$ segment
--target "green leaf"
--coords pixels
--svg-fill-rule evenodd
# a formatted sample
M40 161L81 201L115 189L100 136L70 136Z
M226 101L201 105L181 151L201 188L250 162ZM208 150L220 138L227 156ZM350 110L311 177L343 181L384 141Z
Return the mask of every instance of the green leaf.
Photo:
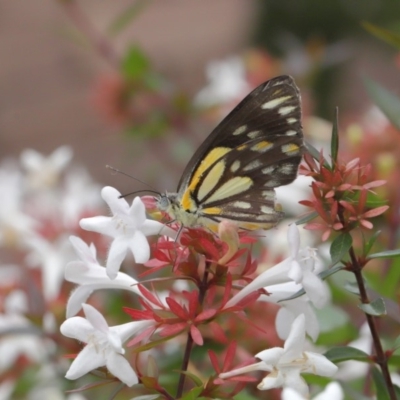
M385 302L384 302L383 298L378 298L373 301L369 303L365 304L360 304L358 307L366 313L373 316L380 316L385 315L387 314Z
M391 355L388 361L389 366L390 365L392 365L396 367L400 367L400 356L398 355Z
M372 247L376 241L381 232L379 229L378 231L376 231L366 243L364 247L364 255L368 255Z
M330 254L332 259L332 263L333 265L342 260L343 256L347 253L352 245L352 237L349 233L345 232L347 233L342 233L334 239L334 240L331 245L330 250Z
M400 257L400 249L397 249L393 250L389 250L377 253L372 254L368 256L369 259L384 258L391 258Z
M319 162L320 158L320 152L312 145L309 142L305 141L304 142L304 146L308 152L315 160ZM323 165L330 170L331 170L331 167L325 158L323 158Z
M379 400L390 400L390 397L388 393L385 381L381 372L377 367L373 367L372 370L372 375L373 379L376 389L376 395Z
M182 400L193 400L197 399L203 390L203 389L202 385L201 387L196 387L190 390L190 391L180 398Z
M338 113L339 111L337 106L335 109L335 114L332 128L331 143L331 154L332 160L335 164L337 161L338 151L339 147L338 126Z
M129 48L124 57L121 64L121 70L125 77L129 79L135 80L139 80L143 78L145 74L149 73L150 67L150 62L146 55L142 51L139 47L134 46Z
M140 13L149 2L149 0L138 0L131 5L125 9L117 17L110 25L107 31L111 35L116 35L128 26Z
M328 350L324 355L331 361L335 363L351 360L355 360L365 362L370 362L370 356L366 353L361 350L355 348L350 346L338 346L340 347L335 347Z
M203 387L203 381L196 375L190 372L186 371L179 371L179 373L183 374L189 377L194 382L197 387Z
M389 91L374 81L368 78L364 78L364 83L368 93L374 102L381 110L394 126L398 129L400 129L400 99Z
M365 206L369 208L374 208L389 204L387 203L389 202L385 199L382 199L378 194L370 192L368 192L366 201Z
M349 292L358 296L360 295L359 288L356 282L346 282L343 286L343 288Z
M321 279L325 280L328 277L336 273L344 268L344 266L343 265L339 265L334 267L329 267L329 269L323 271L318 275Z
M319 214L315 211L311 213L296 221L296 225L301 225L306 223L314 219L314 218L318 217Z
M400 348L400 334L396 339L393 347L395 351L396 350Z
M376 37L394 46L398 49L400 50L400 34L388 30L377 26L368 22L362 22L362 26L370 33Z

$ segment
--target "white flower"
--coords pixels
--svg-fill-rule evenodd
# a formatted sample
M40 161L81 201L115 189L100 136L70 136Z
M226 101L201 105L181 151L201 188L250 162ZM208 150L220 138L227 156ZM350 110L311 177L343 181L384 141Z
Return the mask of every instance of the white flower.
M219 377L223 379L256 370L269 371L270 373L262 380L258 386L259 390L265 390L282 387L290 387L306 397L310 394L306 383L300 374L303 373L311 373L323 376L331 376L337 371L337 367L324 356L320 354L311 352L304 351L305 337L305 319L304 315L299 315L293 323L288 337L283 348L276 347L262 351L254 356L262 360L258 363L254 364L228 372L220 374Z
M316 307L321 308L326 304L329 298L329 290L322 280L315 274L319 272L319 264L317 264L315 250L310 248L299 250L300 241L298 229L295 224L289 226L288 235L288 243L290 250L291 256L287 258L278 264L268 269L262 273L230 299L225 306L225 309L236 304L247 295L254 291L264 288L269 292L269 286L289 282L292 280L303 287L309 298Z
M280 204L285 211L285 214L288 213L292 215L298 215L303 213L307 210L304 205L299 204L299 201L309 198L311 194L311 188L310 188L313 178L303 175L299 175L291 184L278 187L274 189L276 193L277 202Z
M265 287L267 289L268 286L283 283L290 282L291 280L288 276L290 266L288 264L285 259L284 261L268 269L255 278L252 282L247 285L236 294L225 304L224 309L226 309L235 305L246 296L251 293L257 290Z
M73 156L72 149L68 146L61 146L55 150L52 154L47 157L32 149L27 149L23 151L20 157L21 163L24 166L28 173L27 179L28 185L33 189L37 189L50 188L54 186L58 183L60 173L62 172L71 160Z
M139 197L135 197L130 208L125 199L120 198L120 194L115 188L109 187L104 187L101 193L102 197L109 206L114 216L110 217L99 216L80 220L80 226L84 229L97 232L114 238L109 251L106 267L108 276L113 280L116 276L121 265L129 249L132 253L137 263L144 263L148 261L150 257L150 248L145 236L155 235L164 233L173 236L175 233L171 229L156 221L146 219L145 206Z
M327 385L325 389L313 398L313 400L343 400L344 396L342 389L339 383L335 382L332 382ZM282 390L281 399L284 400L306 400L307 398L301 395L297 392L291 388L286 388Z
M40 337L38 329L27 319L21 315L10 315L0 314L0 372L2 373L8 369L22 356L34 363L41 363L54 354L55 348L54 343L49 340L44 340Z
M89 372L105 365L111 373L127 385L131 386L138 383L138 377L127 360L122 355L126 352L121 345L133 335L138 333L153 325L154 321L135 321L121 325L109 327L102 314L93 307L87 304L83 304L83 308L86 319L82 317L73 317L68 319L61 325L60 330L63 335L80 341L87 344L74 360L66 374L66 378L72 380L77 379Z
M50 242L41 237L33 237L26 240L27 245L31 250L26 260L29 266L34 267L41 268L42 272L42 280L43 292L47 300L53 300L58 296L63 280L65 265L67 261L71 259L72 255L72 249L70 244L66 235L63 235L53 242Z
M103 204L98 194L100 189L99 185L94 183L86 169L74 167L69 170L68 174L66 174L62 195L58 200L59 208L63 211L61 216L64 226L68 229L75 230L80 218L89 210L97 210L103 208Z
M317 317L307 295L300 296L292 300L285 300L298 292L301 288L301 286L292 282L285 283L266 287L269 295L262 295L259 300L271 303L278 304L281 308L278 310L275 321L275 327L278 335L282 340L287 339L291 329L292 324L298 315L303 314L306 321L305 328L308 335L315 341L319 335L320 329Z
M288 242L290 249L291 257L287 260L290 262L291 266L289 273L289 277L293 279L296 283L300 283L315 307L322 308L328 302L329 296L329 292L321 279L316 275L319 271L316 261L316 250L311 248L299 249L300 243L300 237L298 229L295 224L291 224L288 231Z
M96 259L96 250L93 245L89 246L82 240L78 237L71 236L70 240L80 260L81 261L73 261L68 263L65 270L65 278L66 280L80 285L72 294L68 300L66 317L69 318L78 313L81 308L93 291L101 289L122 289L131 291L141 296L141 294L137 287L137 281L128 275L120 272L117 273L116 277L113 281L107 276L105 268L99 265Z
M26 238L35 235L34 230L38 224L35 220L26 214L23 210L23 192L22 175L12 162L2 164L0 170L0 192L4 194L0 196L0 245L3 247L11 247L23 245Z
M350 360L339 363L339 369L334 378L345 381L349 381L365 377L369 369L369 364L364 362L358 361ZM364 323L359 330L359 337L353 341L347 344L347 346L353 347L362 351L368 354L372 354L372 349L373 343L371 333L368 324Z
M249 92L251 88L246 79L246 73L244 64L241 58L236 56L220 61L213 61L208 64L206 70L206 74L209 82L207 86L202 89L197 95L194 101L196 105L203 107L208 107L228 103L239 99Z

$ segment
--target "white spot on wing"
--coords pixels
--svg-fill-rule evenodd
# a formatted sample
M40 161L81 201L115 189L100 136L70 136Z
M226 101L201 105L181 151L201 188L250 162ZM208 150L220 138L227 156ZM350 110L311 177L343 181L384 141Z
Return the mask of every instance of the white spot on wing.
M267 187L269 187L274 188L280 186L280 183L274 180L271 180L267 182L262 186Z
M286 115L290 113L297 108L295 107L297 106L285 106L280 108L279 107L278 113L282 116Z
M262 195L265 200L268 200L275 201L275 191L271 190L266 190L262 192Z
M262 162L260 160L256 159L248 164L243 168L243 171L250 171L259 168L261 165L262 167Z
M274 209L268 206L264 205L261 206L261 211L266 214L273 214L275 212Z
M285 97L281 97L273 99L263 104L262 104L261 108L264 109L273 109L283 103L287 100L291 98L291 96L283 96Z
M283 174L288 175L292 174L294 167L294 166L295 165L287 163L289 164L284 164L280 166L279 171Z
M297 131L293 130L289 130L284 133L288 136L292 136L297 135Z
M255 131L252 131L247 134L247 135L250 139L254 139L256 138L260 135L261 131L259 130Z
M230 168L231 172L233 172L233 173L237 171L240 167L240 162L239 160L235 160L232 164Z
M289 117L291 118L287 118L287 123L289 124L293 124L297 122L297 119L293 117Z
M241 134L245 132L247 128L247 125L243 125L239 127L232 133L232 135L236 136Z
M237 201L233 203L233 206L237 208L245 209L249 209L251 208L251 204L249 202L241 201Z
M268 174L272 173L275 169L277 167L273 166L269 166L262 169L262 171L263 174Z

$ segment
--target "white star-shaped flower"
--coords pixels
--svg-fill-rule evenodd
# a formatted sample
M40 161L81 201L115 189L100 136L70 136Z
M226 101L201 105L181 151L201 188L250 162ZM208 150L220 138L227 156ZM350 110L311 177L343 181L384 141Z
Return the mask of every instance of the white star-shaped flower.
M245 67L243 61L240 57L234 56L220 61L213 61L208 64L206 68L206 74L209 82L207 86L200 90L195 99L195 104L202 107L208 107L228 103L239 99L245 94L250 91L251 87L247 81Z
M288 231L288 243L290 247L291 258L290 256L287 260L290 264L289 276L294 282L302 285L309 298L315 307L320 308L325 306L329 299L329 292L323 282L316 273L320 272L320 266L317 262L316 250L308 247L300 250L300 237L298 229L295 224L291 224Z
M288 243L290 250L291 256L274 266L269 268L258 276L228 301L224 308L233 306L250 293L259 289L264 288L269 292L269 286L285 283L292 281L302 286L312 303L318 308L322 308L327 302L329 298L329 291L326 284L317 276L319 266L316 261L316 250L309 248L299 249L300 241L297 225L293 224L289 226L288 235Z
M137 281L128 275L121 272L117 273L116 277L113 281L107 276L105 268L98 264L96 257L96 250L93 244L89 247L82 239L71 235L70 240L80 260L68 262L65 271L65 279L79 285L72 293L68 300L66 317L69 318L78 313L83 303L85 303L93 291L101 289L121 289L128 290L141 296L141 294L137 287Z
M255 355L255 357L260 359L260 362L228 372L220 374L219 377L223 379L256 370L268 371L269 373L258 385L259 390L265 390L282 387L288 387L293 389L306 398L309 394L309 390L307 385L300 373L310 373L327 377L332 376L339 369L323 355L316 353L304 351L305 337L305 318L302 313L295 320L292 325L290 333L285 343L283 348L277 347L265 350Z
M144 205L139 196L135 198L130 206L124 198L120 198L120 194L115 188L109 187L104 187L101 192L102 197L108 205L113 215L112 217L99 216L95 217L82 219L79 224L83 229L100 233L114 238L109 250L106 266L108 276L113 280L116 276L121 264L125 258L129 249L132 253L137 263L144 263L148 261L150 257L150 247L145 236L164 234L174 237L175 232L159 222L147 219Z
M70 162L73 156L72 149L68 146L62 146L58 148L51 154L47 158L40 153L32 149L27 149L23 151L20 157L21 163L28 172L27 179L28 186L34 189L50 188L56 185L58 182L60 174Z
M301 286L293 282L284 283L270 286L267 287L268 295L262 295L259 300L271 303L278 304L280 308L277 313L275 321L275 327L278 335L282 340L286 340L291 330L292 323L298 315L303 314L306 322L305 327L307 333L314 341L318 338L320 330L318 319L307 295L301 296L292 300L286 300L298 292L301 288Z
M102 314L93 307L87 304L82 305L86 319L78 316L67 319L61 326L60 331L64 336L76 339L87 344L74 360L66 374L66 378L72 380L77 379L89 372L105 365L111 373L127 385L131 386L138 383L138 379L137 375L129 363L124 357L125 350L122 346L125 341L129 339L132 335L137 334L154 325L154 321L135 321L113 327L109 327Z
M335 382L332 382L327 385L325 389L314 397L313 396L312 400L343 400L344 396L343 391L339 383ZM281 400L307 400L307 398L303 396L294 390L290 388L284 388L281 395Z

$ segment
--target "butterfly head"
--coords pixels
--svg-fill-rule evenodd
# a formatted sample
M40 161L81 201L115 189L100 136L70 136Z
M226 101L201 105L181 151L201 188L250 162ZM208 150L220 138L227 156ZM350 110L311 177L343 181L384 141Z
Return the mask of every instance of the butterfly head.
M199 217L196 212L192 212L183 209L178 193L174 193L166 192L165 194L161 194L156 200L156 204L158 209L168 214L173 221L177 221L182 225L188 227L193 227L199 225Z

